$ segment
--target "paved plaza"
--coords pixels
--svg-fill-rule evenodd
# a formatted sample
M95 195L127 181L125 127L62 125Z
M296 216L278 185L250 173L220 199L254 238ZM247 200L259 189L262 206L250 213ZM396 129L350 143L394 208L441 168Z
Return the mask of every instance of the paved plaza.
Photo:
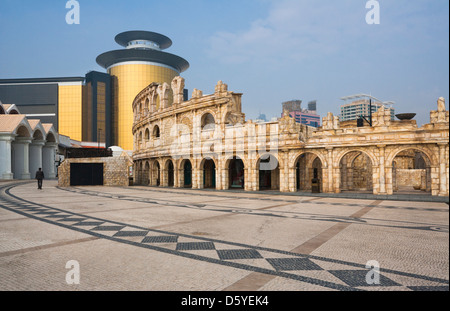
M268 192L250 193L246 192L163 188L138 186L128 187L81 187L59 188L55 180L45 180L43 190L38 190L35 182L0 182L0 290L40 290L89 291L93 290L198 291L342 291L358 290L379 291L402 291L449 290L449 205L443 202L392 201L374 198L358 199L333 197L292 195ZM79 281L72 285L67 279L75 266L69 263L79 263Z

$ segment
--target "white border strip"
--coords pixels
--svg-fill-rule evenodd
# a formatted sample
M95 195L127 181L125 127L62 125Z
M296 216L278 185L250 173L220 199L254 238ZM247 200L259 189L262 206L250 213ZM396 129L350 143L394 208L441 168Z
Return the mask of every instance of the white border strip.
M46 113L42 114L26 114L27 117L49 117L56 116L56 113L49 113L45 114Z

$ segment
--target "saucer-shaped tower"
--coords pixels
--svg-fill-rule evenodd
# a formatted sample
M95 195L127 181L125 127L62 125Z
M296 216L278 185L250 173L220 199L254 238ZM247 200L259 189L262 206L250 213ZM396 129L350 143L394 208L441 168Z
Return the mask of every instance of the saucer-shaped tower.
M98 56L96 60L99 65L106 69L109 74L113 77L113 96L112 100L113 104L113 141L115 145L119 146L125 150L132 150L133 146L133 137L132 133L133 117L132 104L134 99L139 92L153 82L170 84L173 78L189 68L189 63L184 59L178 56L162 51L172 46L172 41L167 37L158 33L146 31L128 31L119 34L115 37L115 41L126 49L109 51Z

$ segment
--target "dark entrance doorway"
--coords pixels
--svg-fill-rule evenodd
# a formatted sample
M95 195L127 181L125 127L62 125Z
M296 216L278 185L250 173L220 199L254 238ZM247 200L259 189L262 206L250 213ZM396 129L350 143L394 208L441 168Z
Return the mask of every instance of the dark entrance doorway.
M265 155L260 158L259 164L259 190L279 190L279 167L277 159L272 155Z
M70 186L90 186L103 185L103 163L70 163Z
M192 186L192 165L190 161L188 160L186 160L184 164L184 187L187 188L191 188Z
M210 159L205 161L204 166L204 171L203 178L204 188L215 188L216 186L216 173L215 175L216 168L215 164L213 160Z
M174 167L172 161L169 160L168 167L168 185L169 187L173 187L174 185Z
M243 189L244 187L244 164L243 162L240 158L236 157L232 157L234 158L230 160L229 169L229 188L233 188L231 189L238 188Z

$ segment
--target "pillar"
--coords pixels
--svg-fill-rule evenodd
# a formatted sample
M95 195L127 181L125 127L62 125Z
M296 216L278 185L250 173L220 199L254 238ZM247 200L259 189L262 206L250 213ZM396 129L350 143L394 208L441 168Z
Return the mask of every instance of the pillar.
M379 170L378 168L379 176L379 181L378 179L379 187L379 193L377 194L386 194L386 181L385 162L385 149L386 145L380 145L379 147L378 145L379 151ZM376 189L375 185L373 185L373 189Z
M12 143L12 147L13 161L12 171L14 175L14 179L30 179L31 175L29 169L29 145L31 142L31 138L25 137L16 137Z
M448 162L445 157L446 149L447 144L438 144L439 148L439 196L448 196L448 191L447 172L446 165L448 165Z
M12 142L14 138L10 135L0 135L0 179L13 179L12 166L11 149L12 151L11 142Z
M326 192L332 193L333 192L340 193L340 180L339 163L337 168L334 167L333 162L333 147L328 147L326 148L327 152L327 163L328 161L327 172L328 170L327 177L328 188ZM335 186L333 183L333 178L339 175L339 178L334 178L339 180L335 180ZM336 176L334 176L335 170L337 170L336 172ZM324 191L325 192L325 188Z
M34 177L37 170L43 166L43 146L45 145L45 141L41 140L33 140L29 146L29 169L31 177L32 178ZM44 173L45 178L49 178L47 177L49 176ZM53 156L53 160L54 162L54 158Z
M194 158L192 162L192 189L200 189L199 176L200 174L198 165L199 160Z
M222 189L222 181L221 174L222 176L222 171L220 163L220 161L219 159L217 160L216 173L215 177L216 181L216 188L214 188L218 190Z

